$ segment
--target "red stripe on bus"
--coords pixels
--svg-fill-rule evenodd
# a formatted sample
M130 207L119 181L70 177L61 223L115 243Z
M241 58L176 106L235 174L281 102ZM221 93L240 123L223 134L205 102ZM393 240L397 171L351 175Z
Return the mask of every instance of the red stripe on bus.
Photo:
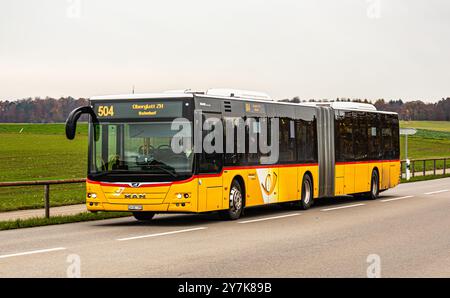
M196 178L196 176L193 176L185 180L169 182L156 183L146 184L148 183L143 183L137 188L146 187L155 187L170 186L174 184L178 184L190 182ZM87 180L88 183L93 184L98 184L102 186L122 187L130 187L131 181L129 184L119 183L110 183L97 181Z
M261 165L259 166L240 166L224 167L220 173L212 174L203 174L195 175L185 180L178 181L149 184L144 183L138 187L153 187L170 186L174 184L178 184L187 183L195 179L204 178L208 178L221 177L224 171L254 169L269 168L273 169L274 168L302 167L309 166L318 166L317 162L312 164L291 164L268 166ZM337 162L336 165L366 164L371 163L381 163L396 162L400 162L400 160L384 160L378 161L366 161L344 162ZM97 181L87 180L88 183L93 184L98 184L102 186L125 187L130 187L130 184L101 182Z
M314 163L310 164L291 164L279 165L267 166L263 165L257 166L239 166L225 167L224 170L234 170L251 169L270 168L277 168L296 167L314 166L318 166L318 164L317 163Z
M318 166L318 164L286 164L288 165L260 166L242 166L224 167L220 173L210 174L203 174L195 175L185 180L178 181L149 184L143 183L137 188L144 187L153 187L170 186L176 184L186 183L199 178L208 178L221 177L224 171L233 170L257 169L260 168L276 168L297 167L314 166ZM123 187L130 187L131 181L130 184L118 183L110 183L97 181L87 180L88 183L93 184L98 184L102 186Z
M363 161L345 162L336 162L336 165L344 165L359 164L376 163L381 163L396 162L400 162L400 160L382 160L376 161L378 160L374 160L372 161Z

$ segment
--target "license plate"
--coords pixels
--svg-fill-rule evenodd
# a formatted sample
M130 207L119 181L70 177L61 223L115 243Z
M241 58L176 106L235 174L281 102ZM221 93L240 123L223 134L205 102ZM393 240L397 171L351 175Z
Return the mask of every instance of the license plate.
M129 205L128 208L129 211L141 211L143 210L143 206L141 205Z

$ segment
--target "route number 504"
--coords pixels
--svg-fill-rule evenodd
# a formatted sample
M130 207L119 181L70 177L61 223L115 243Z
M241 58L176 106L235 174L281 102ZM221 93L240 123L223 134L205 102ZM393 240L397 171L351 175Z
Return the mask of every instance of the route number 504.
M112 106L99 106L98 109L98 115L99 117L103 117L114 116L114 107Z

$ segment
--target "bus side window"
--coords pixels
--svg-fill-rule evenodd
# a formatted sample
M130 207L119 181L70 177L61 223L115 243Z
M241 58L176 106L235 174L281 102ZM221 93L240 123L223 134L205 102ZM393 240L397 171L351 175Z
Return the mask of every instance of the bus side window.
M205 152L205 147L204 149L202 145L202 152L199 156L199 173L220 173L222 169L223 163L223 155L221 152L217 152L209 153ZM203 130L202 142L208 134L218 129L222 129L222 125L218 126L218 121L214 121L220 117L214 115L209 117L204 115L204 121L211 121L211 130ZM215 146L217 140L215 138L211 145ZM222 135L224 131L222 130ZM223 153L223 147L222 150Z
M336 151L336 161L341 162L350 161L354 160L353 143L353 121L352 112L338 112L336 120L336 138L337 142Z
M224 153L224 165L227 166L232 166L238 163L237 138L237 126L235 118L231 117L224 117L223 121L224 133L224 144L225 148ZM227 142L231 142L231 150L227 150ZM229 130L231 126L231 128L230 135L227 134L227 126L228 124Z
M306 150L307 146L306 139L306 125L304 120L296 120L295 126L296 130L297 151L297 160L300 162L304 162L306 159Z
M369 116L368 123L368 145L369 149L368 151L370 160L378 160L382 158L381 145L381 134L380 123L379 119L380 115L376 113L369 113L368 116Z
M265 131L266 139L263 143L265 143L266 146L271 146L271 139L272 139L271 135L271 131L272 129L271 124L272 118L266 117L268 118L259 118L260 128L261 130L264 126L265 127ZM270 153L262 153L261 151L260 142L262 142L261 135L259 135L258 144L258 152L260 159L260 163L262 157L269 157Z
M386 114L387 115L382 115L384 120L382 123L383 127L383 153L384 151L383 158L386 160L392 160L400 158L399 137L399 125L398 116L394 115Z
M368 142L367 144L368 137L367 124L368 120L367 113L363 112L353 112L353 130L354 152L354 156L355 160L366 160L368 155Z
M313 121L301 120L296 120L295 123L296 145L297 147L297 161L301 163L306 162L313 162L317 161L317 151L316 128L315 118Z
M400 145L399 126L399 122L398 115L392 115L392 136L393 154L392 159L400 159Z
M280 162L291 162L295 161L295 133L290 130L294 127L291 124L292 119L286 118L280 118L279 124L280 148L279 146Z
M381 123L382 127L382 140L383 146L382 144L383 152L383 159L386 160L392 159L394 155L393 152L393 137L392 133L393 131L392 126L392 122L390 116L391 115L382 115L382 119Z

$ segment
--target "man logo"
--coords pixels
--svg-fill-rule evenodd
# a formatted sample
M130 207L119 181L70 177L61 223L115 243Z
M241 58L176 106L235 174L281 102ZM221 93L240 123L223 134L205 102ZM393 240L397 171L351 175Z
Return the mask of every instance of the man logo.
M146 197L146 195L144 194L126 194L124 195L125 199L145 199Z
M134 188L138 188L140 185L140 183L131 183L131 186Z

